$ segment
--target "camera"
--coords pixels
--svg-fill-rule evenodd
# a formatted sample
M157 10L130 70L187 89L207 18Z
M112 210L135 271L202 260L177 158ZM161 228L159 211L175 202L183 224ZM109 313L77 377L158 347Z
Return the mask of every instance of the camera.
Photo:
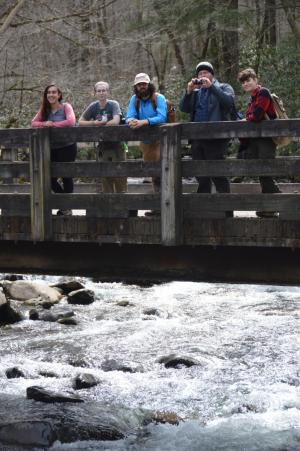
M193 81L194 84L197 85L202 85L203 84L203 80L199 80L198 78L195 78Z

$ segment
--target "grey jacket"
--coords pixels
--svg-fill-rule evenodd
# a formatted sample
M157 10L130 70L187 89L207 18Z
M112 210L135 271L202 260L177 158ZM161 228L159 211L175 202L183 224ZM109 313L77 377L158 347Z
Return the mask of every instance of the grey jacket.
M234 104L234 91L232 87L228 84L224 83L218 83L220 82L214 78L212 85L209 89L208 98L208 122L218 121L222 121L231 120L230 115L230 111ZM182 112L189 113L191 122L194 122L194 119L197 97L200 89L196 89L189 94L185 92L184 96L180 99L179 107Z

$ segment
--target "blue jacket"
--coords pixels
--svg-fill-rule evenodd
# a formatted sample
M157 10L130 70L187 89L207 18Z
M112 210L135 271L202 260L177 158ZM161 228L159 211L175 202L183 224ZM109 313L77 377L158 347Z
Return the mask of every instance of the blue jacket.
M208 122L219 121L225 121L230 120L230 111L234 104L234 91L232 87L228 84L223 83L219 83L215 78L212 85L208 90ZM189 113L191 122L194 122L194 118L196 106L196 102L199 94L199 89L196 89L189 94L186 92L180 101L179 107L182 112Z
M161 94L157 94L157 109L154 109L152 104L151 99L144 100L140 99L139 104L139 110L137 113L135 106L135 101L136 97L134 94L131 98L128 107L126 118L126 124L131 119L148 119L150 125L157 125L162 124L167 122L167 106L165 97Z

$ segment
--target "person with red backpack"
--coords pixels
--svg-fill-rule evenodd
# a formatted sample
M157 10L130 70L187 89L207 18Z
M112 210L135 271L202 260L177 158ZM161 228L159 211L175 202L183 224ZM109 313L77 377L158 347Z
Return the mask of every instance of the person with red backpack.
M165 97L161 94L155 92L155 88L149 77L146 73L138 73L134 80L134 94L130 99L127 111L126 122L131 129L137 129L146 125L159 125L167 122L167 105ZM140 147L143 153L143 157L144 161L160 161L160 141L158 140L153 141L149 140L140 143ZM160 177L153 177L152 180L154 192L159 192L160 188ZM156 211L152 211L145 214L148 216L160 214Z
M255 72L252 68L248 68L239 72L238 79L242 86L243 90L251 95L246 112L246 120L252 122L260 122L264 120L273 120L277 118L277 116L270 91L266 88L261 86L258 82L257 76ZM259 138L244 138L240 140L241 142L238 158L253 159L274 159L275 157L276 145L272 138ZM268 176L259 177L262 193L279 193L281 192L278 186L275 182L272 177ZM257 211L256 215L263 218L270 217L275 217L279 214L275 212Z

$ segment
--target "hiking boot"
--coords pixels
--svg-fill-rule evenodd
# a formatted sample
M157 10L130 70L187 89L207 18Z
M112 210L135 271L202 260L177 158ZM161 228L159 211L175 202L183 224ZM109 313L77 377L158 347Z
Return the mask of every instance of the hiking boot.
M257 211L256 214L257 217L262 218L277 218L279 216L278 212L268 211Z
M72 216L72 210L70 209L66 209L64 210L58 210L57 212L57 216Z
M144 216L147 217L156 217L160 216L160 211L158 210L149 210L151 211L146 211Z

